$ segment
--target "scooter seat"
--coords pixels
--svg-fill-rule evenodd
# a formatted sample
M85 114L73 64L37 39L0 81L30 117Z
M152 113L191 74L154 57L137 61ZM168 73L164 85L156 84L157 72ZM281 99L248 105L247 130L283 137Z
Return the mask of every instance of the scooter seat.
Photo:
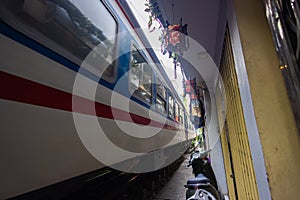
M202 174L198 174L195 178L190 179L187 181L187 185L192 185L202 183L208 183L209 181L209 179Z

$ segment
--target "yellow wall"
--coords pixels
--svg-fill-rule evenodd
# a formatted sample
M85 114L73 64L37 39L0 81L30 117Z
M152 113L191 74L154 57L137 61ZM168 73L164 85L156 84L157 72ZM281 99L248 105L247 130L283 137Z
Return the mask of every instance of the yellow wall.
M220 125L221 129L221 139L223 150L227 182L230 199L242 199L253 200L259 199L258 194L258 190L253 167L252 156L248 140L248 135L253 133L247 131L241 99L237 76L235 68L236 65L234 59L229 32L226 28L225 40L224 42L223 53L220 68L220 73L223 80L226 97L225 106L226 114L226 118L224 126ZM222 109L221 111L217 105L218 109L219 123L222 122ZM229 175L230 173L234 175L234 179ZM217 92L216 97L220 96ZM234 180L236 184L234 186Z
M225 109L223 105L222 101L224 101L224 97L222 91L224 91L223 87L221 88L218 87L216 90L216 103L217 109L218 119L220 130L220 134L222 149L224 164L226 175L225 173L228 190L229 199L232 200L236 200L234 184L233 179L233 171L231 167L231 163L229 150L228 139L226 134L225 119Z
M234 3L244 56L249 80L255 115L264 155L266 168L268 174L272 200L290 199L299 199L300 179L300 141L287 93L282 74L278 66L278 58L276 54L269 27L263 9L263 2L260 0L234 0Z

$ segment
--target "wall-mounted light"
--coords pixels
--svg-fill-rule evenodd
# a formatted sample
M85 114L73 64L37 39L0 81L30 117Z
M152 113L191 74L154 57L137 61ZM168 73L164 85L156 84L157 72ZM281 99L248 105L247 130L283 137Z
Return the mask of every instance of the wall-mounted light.
M279 68L281 70L285 69L286 67L287 69L287 65L280 65Z

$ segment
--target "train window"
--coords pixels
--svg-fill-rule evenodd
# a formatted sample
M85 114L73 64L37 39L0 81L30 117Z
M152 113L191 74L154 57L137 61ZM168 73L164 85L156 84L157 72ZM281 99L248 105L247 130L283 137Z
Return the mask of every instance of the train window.
M184 121L184 125L185 129L188 129L188 123L187 119L188 121L187 115L184 111L183 117Z
M183 111L180 105L179 108L179 121L182 125L183 123Z
M166 107L167 105L166 90L165 86L164 86L159 78L157 78L156 81L156 86L157 94L156 99L157 109L162 112L165 113L167 112L167 107Z
M182 123L182 118L181 113L182 115L182 110L178 103L179 102L175 102L175 120L178 122Z
M169 117L174 118L174 100L172 96L170 95L169 94L168 101L168 106L169 104L168 109L168 113Z
M10 25L43 45L55 51L79 65L81 64L89 54L89 61L83 67L95 74L104 73L104 80L107 76L111 79L115 74L115 70L112 64L115 56L116 46L117 23L115 19L102 2L98 0L91 0L87 3L81 0L13 0L4 0L0 2L0 15L3 20Z
M142 99L148 103L152 103L152 70L151 68L141 53L134 47L131 53L130 74L129 72L130 86L131 93L132 91L135 97L136 95L137 97Z
M157 109L161 112L166 113L166 100L161 98L160 96L157 96L156 102L157 104Z
M175 102L175 108L174 106L175 116L175 121L179 122L179 111L178 113L179 109L178 111L179 107L177 102Z

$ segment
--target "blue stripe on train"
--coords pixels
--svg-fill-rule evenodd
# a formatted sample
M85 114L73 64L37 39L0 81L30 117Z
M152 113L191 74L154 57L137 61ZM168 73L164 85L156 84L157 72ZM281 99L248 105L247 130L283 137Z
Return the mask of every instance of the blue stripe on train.
M101 79L87 70L82 68L81 68L79 72L78 71L80 67L80 66L69 60L59 54L48 48L35 41L14 29L8 25L1 21L0 22L0 33L25 46L57 62L73 71L77 72L90 79L112 90L114 89L115 85L107 82L105 80ZM136 102L144 106L145 107L150 108L150 106L143 102L129 95L127 90L119 90L115 92L117 92L122 95L127 97ZM119 57L119 61L118 66L122 66L124 62L128 62L128 55L121 55L123 56ZM126 71L125 69L120 69L120 71L118 67L117 81Z
M4 22L0 21L0 33L10 38L39 53L55 61L72 70L76 72L78 72L80 66L69 60L59 54L48 48L33 40L21 33L12 28L6 24ZM79 74L81 74L92 80L102 84L109 88L110 88L108 84L106 82L106 85L102 83L102 80L99 81L99 78L85 69L81 69Z

